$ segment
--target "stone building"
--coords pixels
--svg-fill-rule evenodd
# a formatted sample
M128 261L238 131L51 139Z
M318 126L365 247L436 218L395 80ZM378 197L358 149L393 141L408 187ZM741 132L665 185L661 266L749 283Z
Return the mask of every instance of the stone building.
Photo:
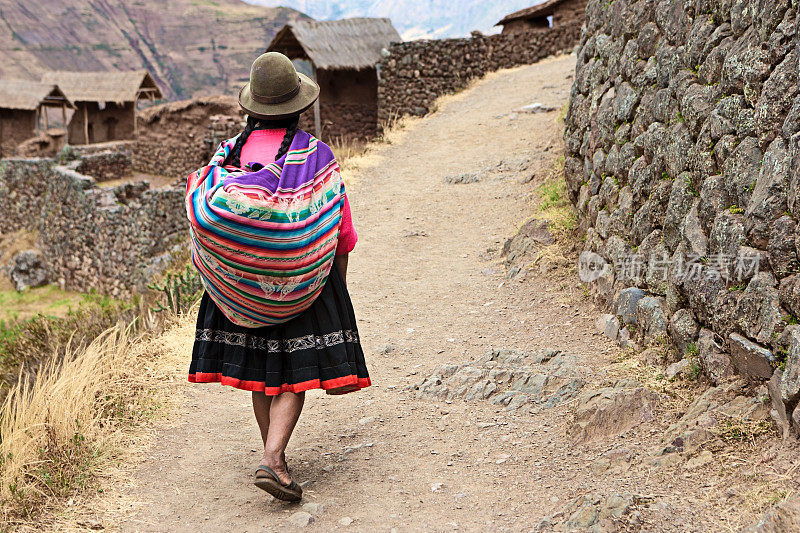
M46 72L42 78L43 82L58 85L70 101L74 102L76 110L68 124L68 143L73 144L86 144L102 142L133 139L136 131L136 116L137 106L140 99L148 99L152 102L163 97L162 93L147 70L124 72L107 71L99 72L77 72L55 71Z
M314 119L313 130L317 136L326 140L353 138L366 139L376 134L378 127L378 71L376 67L381 58L381 52L393 43L402 40L388 18L355 18L333 21L299 21L284 27L269 45L267 51L279 51L294 60L300 71L306 70L317 82L321 89L320 98L308 120Z
M66 109L72 109L73 105L56 85L22 80L14 80L2 79L0 83L0 157L13 153L16 147L24 141L37 136L42 128L42 117L44 117L44 130L49 129L47 113L42 111L47 107L61 109L63 123L66 123Z
M502 34L516 34L535 29L555 27L576 23L580 25L585 17L586 0L549 0L543 3L511 13L496 24L503 26Z

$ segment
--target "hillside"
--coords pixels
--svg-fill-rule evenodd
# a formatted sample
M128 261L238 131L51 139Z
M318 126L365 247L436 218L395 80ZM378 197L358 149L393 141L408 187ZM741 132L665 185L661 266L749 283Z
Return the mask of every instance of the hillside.
M252 6L237 0L170 0L166 2L155 0L61 0L57 2L46 0L0 1L0 51L5 59L0 65L0 77L38 79L42 71L47 69L92 70L148 68L154 75L168 99L187 98L191 96L231 92L247 74L253 57L264 49L272 37L286 22L305 16L293 9Z
M503 0L488 2L484 0L465 0L458 2L447 0L247 0L249 3L270 6L282 5L291 7L320 20L365 16L390 18L404 39L409 40L420 38L436 38L465 36L475 29L485 32L493 31L493 25L507 14L540 2L543 0Z

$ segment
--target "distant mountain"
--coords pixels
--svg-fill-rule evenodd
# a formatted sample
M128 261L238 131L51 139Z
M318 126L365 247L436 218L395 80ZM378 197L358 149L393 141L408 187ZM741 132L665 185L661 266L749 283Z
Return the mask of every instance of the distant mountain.
M248 74L252 60L263 51L276 32L286 23L306 16L290 8L254 6L235 0L0 0L0 78L39 79L43 70L128 70L146 68L152 72L168 99L179 99L197 95L235 92Z
M245 0L254 4L269 6L286 6L301 11L318 20L327 20L354 17L389 17L405 40L421 38L433 38L465 36L475 29L487 33L498 30L492 27L508 13L543 2L543 0L294 0Z

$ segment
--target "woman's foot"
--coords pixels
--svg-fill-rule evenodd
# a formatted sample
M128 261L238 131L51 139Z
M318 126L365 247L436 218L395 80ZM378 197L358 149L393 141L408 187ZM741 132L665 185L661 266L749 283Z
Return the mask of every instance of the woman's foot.
M270 494L275 498L279 500L291 502L296 502L302 499L303 490L296 482L292 480L287 484L280 480L281 476L270 467L262 464L257 469L255 473L254 485Z
M274 471L283 485L287 486L292 482L285 459L285 453L273 454L268 454L266 451L262 459L261 464L267 466Z

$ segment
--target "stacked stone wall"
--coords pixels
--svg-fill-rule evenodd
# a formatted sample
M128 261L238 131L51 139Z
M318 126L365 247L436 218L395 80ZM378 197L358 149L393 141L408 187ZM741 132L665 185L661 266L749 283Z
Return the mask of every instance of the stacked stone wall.
M235 98L220 96L178 102L156 106L140 113L139 126L133 150L133 170L153 175L173 177L177 180L185 179L188 174L206 164L221 141L234 136L240 132L244 125L244 117Z
M644 341L659 337L669 338L698 361L712 381L723 380L735 371L757 382L769 379L790 416L800 397L800 331L796 325L800 314L800 101L798 90L798 4L790 0L589 0L565 130L567 186L586 234L584 275L594 280L598 297L616 314L606 331L626 342L628 336Z
M469 81L495 70L534 63L550 55L573 49L580 39L581 26L578 21L554 28L533 30L521 33L484 36L476 32L469 38L412 41L394 44L388 49L388 55L379 63L378 114L378 123L385 124L396 116L409 115L421 116L430 112L435 101L441 95L454 92L465 87Z
M25 230L38 232L38 246L44 256L50 280L59 282L66 288L82 291L94 290L116 296L123 296L141 290L151 277L169 264L169 252L173 246L186 238L186 219L184 205L184 188L180 186L150 190L145 183L130 183L111 188L97 187L94 179L74 170L80 161L69 166L58 166L51 159L8 159L0 161L0 207L4 233Z
M75 169L77 172L93 177L97 182L101 182L132 177L133 172L131 153L124 151L110 151L111 150L87 155L82 157Z

